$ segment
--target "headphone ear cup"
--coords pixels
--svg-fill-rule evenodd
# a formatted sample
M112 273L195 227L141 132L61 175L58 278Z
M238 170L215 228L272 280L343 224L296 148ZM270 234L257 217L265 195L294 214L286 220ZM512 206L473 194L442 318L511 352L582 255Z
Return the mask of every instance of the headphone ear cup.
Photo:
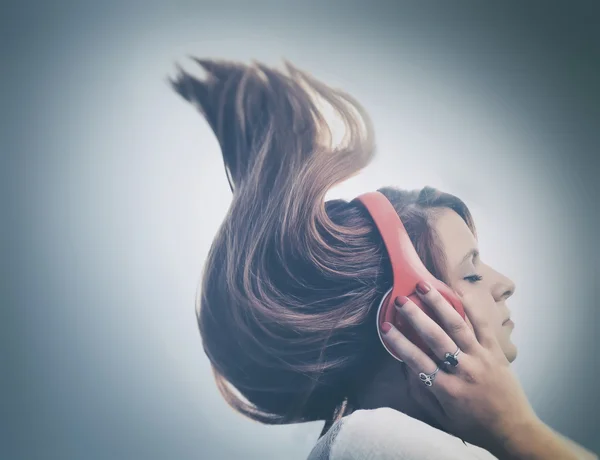
M384 297L378 315L378 320L379 328L385 322L389 322L395 326L399 331L413 343L435 361L439 360L411 324L404 320L402 316L395 306L394 300L397 296L394 289L390 289ZM446 284L432 276L428 276L427 281L434 286L470 326L472 330L473 328L466 315L462 303L458 297ZM422 311L439 324L439 320L435 312L427 305L423 302L417 293L413 291L413 293L406 296L419 307ZM394 356L397 360L403 361L397 355L386 347L387 351ZM385 345L382 338L381 342Z
M378 323L379 329L384 322L388 322L394 325L402 334L434 360L437 360L437 358L411 324L404 320L401 314L395 306L394 300L396 297L390 289L383 299L378 311ZM432 309L422 302L417 294L414 292L407 297L413 302L430 317L435 321L438 322L435 314ZM379 331L381 342L390 354L400 361L403 360L387 347L381 336L381 332Z

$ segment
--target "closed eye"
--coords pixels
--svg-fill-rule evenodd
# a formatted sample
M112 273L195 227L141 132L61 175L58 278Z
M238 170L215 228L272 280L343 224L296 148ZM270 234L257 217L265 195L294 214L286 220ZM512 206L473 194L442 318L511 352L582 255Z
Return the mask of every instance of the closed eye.
M482 280L482 276L480 275L473 275L465 277L463 279L472 283L475 283Z

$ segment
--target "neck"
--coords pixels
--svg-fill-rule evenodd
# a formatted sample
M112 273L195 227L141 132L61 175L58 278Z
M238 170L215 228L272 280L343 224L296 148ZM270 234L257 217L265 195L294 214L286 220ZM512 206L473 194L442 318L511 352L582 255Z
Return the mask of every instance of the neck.
M358 405L357 409L374 409L382 407L388 407L399 411L411 417L428 424L433 427L444 431L434 419L428 415L424 409L411 394L405 372L412 372L409 370L404 370L404 364L395 361L386 363L365 386L357 401Z

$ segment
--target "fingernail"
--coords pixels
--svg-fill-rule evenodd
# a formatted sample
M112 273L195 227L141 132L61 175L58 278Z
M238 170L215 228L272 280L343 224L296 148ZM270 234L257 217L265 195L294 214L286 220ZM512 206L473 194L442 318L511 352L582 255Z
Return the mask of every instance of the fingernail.
M390 323L386 322L385 322L381 325L381 329L384 333L388 333L391 329L392 325Z
M400 308L406 304L409 300L407 297L403 296L400 296L395 299L395 306L398 308Z
M423 281L419 281L416 286L417 290L420 294L426 294L431 290L431 286L427 283Z

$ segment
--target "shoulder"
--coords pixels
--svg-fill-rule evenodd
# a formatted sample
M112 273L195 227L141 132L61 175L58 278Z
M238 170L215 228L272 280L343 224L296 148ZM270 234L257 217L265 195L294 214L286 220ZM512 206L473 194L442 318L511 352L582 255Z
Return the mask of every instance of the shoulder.
M330 445L329 452L329 460L361 460L370 458L385 459L403 459L407 460L416 459L456 460L475 459L488 460L496 458L486 451L475 446L466 445L459 439L405 414L390 408L379 408L370 410L358 410L340 420L326 443Z

